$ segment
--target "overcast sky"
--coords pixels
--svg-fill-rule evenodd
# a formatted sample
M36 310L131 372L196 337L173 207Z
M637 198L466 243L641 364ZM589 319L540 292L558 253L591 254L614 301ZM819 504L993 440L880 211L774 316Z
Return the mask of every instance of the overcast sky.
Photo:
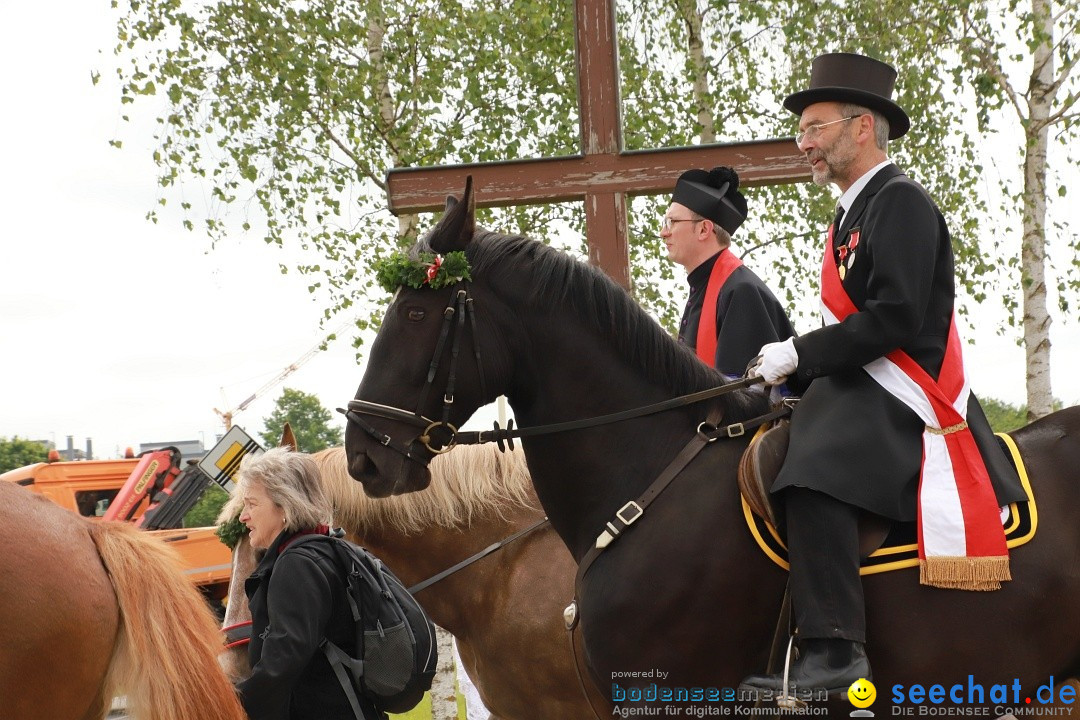
M278 265L289 257L264 247L257 236L211 248L205 236L183 230L170 212L156 226L143 218L158 198L149 142L153 119L144 113L133 129L121 121L111 50L116 14L105 0L64 0L58 3L4 3L0 12L0 52L5 78L0 134L5 140L0 190L0 335L3 339L3 371L0 375L0 435L52 440L62 447L70 434L79 449L92 436L96 455L109 456L142 442L200 440L210 445L223 427L213 408L234 407L321 341L321 306L314 302L298 274L281 275ZM257 433L284 386L316 394L329 409L351 399L361 376L348 340L339 340L237 416L235 422ZM122 151L107 144L114 137L125 138ZM102 72L101 84L92 86L91 70Z
M0 180L0 334L3 358L0 376L0 436L53 440L62 447L70 434L81 449L90 436L98 456L112 456L142 442L201 440L211 445L223 426L212 409L235 406L320 341L321 306L309 296L303 277L281 274L278 265L289 257L265 248L258 237L243 238L211 250L207 238L184 230L168 212L157 226L143 219L158 197L149 141L152 117L138 114L135 129L122 122L111 52L116 14L105 0L62 0L52 3L4 3L0 8L0 58L4 73L0 136L4 139ZM329 409L351 398L362 375L348 342L342 339L309 362L235 418L237 423L257 433L283 386L316 394ZM1012 340L995 337L991 322L973 329L978 344L967 352L973 386L977 392L1020 404L1024 399L1023 353ZM1068 404L1080 403L1080 378L1072 367L1080 350L1078 322L1054 317L1054 393ZM108 146L109 139L124 137L123 151ZM93 70L102 73L102 83L90 84Z

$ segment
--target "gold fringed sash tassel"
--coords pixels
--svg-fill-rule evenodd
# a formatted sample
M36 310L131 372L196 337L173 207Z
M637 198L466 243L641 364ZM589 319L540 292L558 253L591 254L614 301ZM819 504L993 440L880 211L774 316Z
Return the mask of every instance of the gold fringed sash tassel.
M979 591L991 591L1000 589L1001 582L1011 580L1008 557L953 557L933 556L920 561L920 583L940 588Z

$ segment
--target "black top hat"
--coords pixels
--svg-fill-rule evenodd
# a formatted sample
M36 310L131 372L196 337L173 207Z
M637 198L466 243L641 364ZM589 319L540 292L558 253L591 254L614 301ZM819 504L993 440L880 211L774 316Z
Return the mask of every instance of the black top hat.
M727 231L729 235L734 233L746 218L748 208L744 196L738 191L739 181L737 173L729 167L717 167L712 170L694 169L684 172L678 179L672 198L672 202L680 203L703 217L712 221Z
M783 102L784 107L799 116L808 105L827 101L857 104L879 112L888 120L890 129L889 139L896 139L904 135L910 127L910 121L904 110L891 99L897 74L896 70L890 65L870 57L849 53L832 53L819 56L813 60L809 89L791 94Z

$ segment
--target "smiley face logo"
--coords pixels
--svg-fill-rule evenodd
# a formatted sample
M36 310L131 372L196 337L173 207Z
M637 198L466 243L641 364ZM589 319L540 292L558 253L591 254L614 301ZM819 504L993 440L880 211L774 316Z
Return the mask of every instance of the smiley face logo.
M860 678L851 685L847 691L847 696L850 703L857 708L867 708L876 700L876 688L870 681L864 678Z

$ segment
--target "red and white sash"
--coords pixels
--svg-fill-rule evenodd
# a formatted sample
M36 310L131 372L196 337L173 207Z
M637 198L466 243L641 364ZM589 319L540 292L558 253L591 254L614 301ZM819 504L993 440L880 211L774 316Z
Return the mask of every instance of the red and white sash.
M1008 552L996 497L984 462L965 419L970 391L964 372L962 353L954 312L940 375L937 382L905 352L897 349L863 367L869 375L887 391L915 412L925 424L918 510L918 537L921 583L938 587L974 590L1000 589L1000 581L1010 580ZM833 231L830 226L821 274L821 302L825 324L839 323L857 310L842 284L834 258Z
M734 271L742 265L741 260L732 253L729 248L724 248L716 260L710 273L703 304L701 309L695 346L695 351L700 360L710 367L714 367L716 362L717 336L716 320L718 296L723 286Z

